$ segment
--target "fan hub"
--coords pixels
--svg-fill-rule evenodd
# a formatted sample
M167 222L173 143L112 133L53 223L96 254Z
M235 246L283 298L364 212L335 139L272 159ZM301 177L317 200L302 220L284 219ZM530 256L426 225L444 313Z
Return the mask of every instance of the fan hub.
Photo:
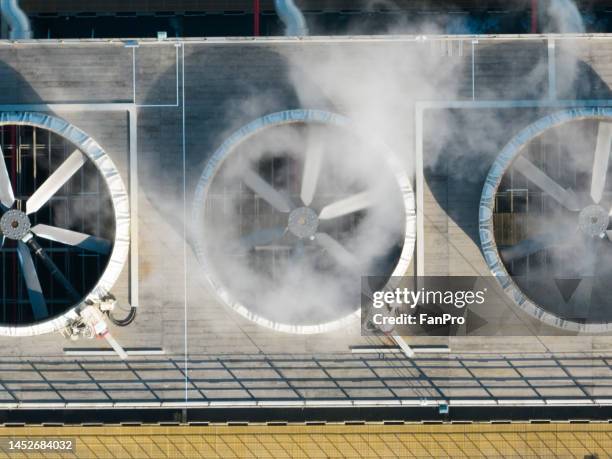
M295 208L289 215L288 222L288 227L290 232L301 239L313 237L318 229L319 220L315 211L307 207Z
M599 205L591 205L586 207L580 212L579 219L579 229L585 234L589 236L594 237L604 234L608 227L610 219L608 211Z
M29 231L31 226L31 223L28 216L20 210L13 209L4 213L4 214L0 220L0 230L3 235L4 236L10 239L19 240L23 239Z

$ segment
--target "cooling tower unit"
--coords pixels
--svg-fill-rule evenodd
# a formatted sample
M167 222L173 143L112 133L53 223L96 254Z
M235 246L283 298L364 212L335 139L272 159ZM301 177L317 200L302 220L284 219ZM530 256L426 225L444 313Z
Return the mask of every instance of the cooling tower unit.
M381 282L386 283L391 275L404 275L409 270L415 239L415 201L409 178L391 151L365 130L359 130L342 116L318 110L291 110L261 117L233 133L211 157L197 186L193 210L196 252L208 280L222 301L245 317L269 328L291 333L319 333L337 328L357 317L361 292L361 276L367 274L380 276Z
M517 134L502 151L489 171L482 193L480 207L480 237L487 264L506 291L520 308L547 324L573 331L602 332L612 327L612 290L609 285L612 274L612 179L609 166L612 135L612 108L577 108L554 113L538 120Z
M0 164L0 190L2 247L1 252L2 301L0 312L0 334L7 336L29 336L60 330L77 317L79 308L86 300L98 301L107 295L122 270L129 249L129 215L127 193L115 165L96 141L76 127L56 117L38 113L0 113L0 142L2 153Z

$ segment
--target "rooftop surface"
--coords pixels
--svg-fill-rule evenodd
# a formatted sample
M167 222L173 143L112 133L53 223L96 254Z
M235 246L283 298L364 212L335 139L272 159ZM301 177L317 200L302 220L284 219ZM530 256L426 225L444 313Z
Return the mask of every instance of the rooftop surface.
M388 73L370 71L373 56L397 56L426 55L432 72L446 77L444 87L435 91L413 72L418 63L407 61L399 76L407 83L394 86L401 106L373 106L378 121L393 118L384 134L413 176L420 212L413 270L422 275L488 275L488 269L478 246L478 203L487 167L473 168L470 177L457 176L451 167L439 168L433 160L446 145L437 141L437 120L444 119L452 139L468 139L488 113L503 111L509 115L503 129L492 132L490 142L474 146L488 163L516 130L556 108L578 105L610 105L612 36L575 37L473 37L317 38L297 41L292 39L142 42L139 47L126 47L123 42L5 43L0 48L0 110L47 110L82 128L105 148L130 186L133 226L131 259L114 291L124 308L130 302L140 308L134 325L111 331L124 347L144 351L158 348L162 355L136 356L124 363L114 356L68 356L64 350L105 347L100 341L69 342L57 334L25 338L2 338L0 392L5 407L89 405L125 406L174 404L255 406L266 402L284 406L375 404L512 404L578 403L587 405L612 403L611 336L563 336L551 328L536 336L407 337L408 343L449 345L450 354L425 356L410 360L400 353L362 356L351 353L351 345L390 345L388 339L361 336L358 321L336 332L312 336L296 336L267 330L233 313L209 291L192 247L191 203L195 185L207 159L229 133L262 114L305 106L342 112L360 118L364 102L378 96ZM330 87L315 64L339 55L346 59L344 71ZM579 62L581 93L566 85L564 68L558 68L569 53ZM517 310L509 319L521 330L532 330L533 321ZM357 75L366 75L358 93L335 91L353 81Z

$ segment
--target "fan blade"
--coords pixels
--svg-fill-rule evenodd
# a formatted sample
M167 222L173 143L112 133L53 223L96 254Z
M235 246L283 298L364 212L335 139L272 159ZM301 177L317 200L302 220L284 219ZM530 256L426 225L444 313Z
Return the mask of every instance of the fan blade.
M605 249L607 248L607 244L599 238L588 238L584 247L580 251L580 259L576 261L578 268L578 272L581 277L586 278L592 277L596 275L597 267L600 256L604 255L609 258L609 254L605 253Z
M374 203L374 197L372 193L366 191L341 200L326 206L320 211L319 219L323 220L332 219L362 210L373 205Z
M588 238L579 250L580 258L576 260L574 268L576 274L580 280L575 290L570 298L567 302L569 307L568 316L573 319L586 320L590 319L592 305L592 297L595 284L594 280L602 254L602 249L606 247L601 245L601 241L597 238ZM603 254L605 259L609 259L609 254Z
M32 233L28 233L24 239L22 240L27 246L38 258L45 266L49 271L52 276L66 291L74 302L80 301L80 295L74 288L68 279L62 273L54 262L40 245Z
M286 229L282 227L276 227L274 228L269 228L265 229L257 230L241 238L241 243L244 247L251 248L256 246L260 246L267 245L282 237L285 233Z
M34 193L26 202L26 214L30 214L37 211L48 202L51 198L82 166L86 161L86 156L78 150L75 150L47 179Z
M291 258L294 262L298 262L303 259L305 252L305 248L304 241L300 239L296 243L291 252Z
M547 233L538 235L530 239L525 239L511 247L507 248L501 250L501 254L505 262L510 262L520 258L524 258L532 254L545 249L569 239L569 234L555 234Z
M290 211L293 206L292 205L288 198L287 198L274 188L259 175L250 169L247 169L242 176L244 183L254 192L262 198L278 211L285 213Z
M102 254L108 254L110 251L112 246L111 242L105 239L78 232L73 231L57 227L39 224L30 229L38 236L50 240Z
M332 257L341 265L345 267L355 269L359 266L359 262L356 257L347 250L343 245L326 233L317 233L315 237L316 242L323 248L329 252Z
M3 153L0 147L0 155L3 157L0 161L0 202L6 209L11 208L15 201L14 194L11 183Z
M46 318L48 314L47 306L44 298L39 280L29 248L21 241L19 241L17 247L18 256L31 304L34 317L38 320Z
M570 190L565 189L546 174L539 168L523 156L520 156L515 160L514 167L518 171L542 190L550 195L554 199L569 210L574 211L580 210L577 196Z
M599 203L603 196L608 169L609 161L612 145L612 123L600 122L598 128L598 132L595 152L594 157L591 190L591 197L595 203Z
M309 206L312 202L315 192L320 172L323 155L323 146L318 141L306 152L301 187L301 192L300 196L302 201L305 206Z

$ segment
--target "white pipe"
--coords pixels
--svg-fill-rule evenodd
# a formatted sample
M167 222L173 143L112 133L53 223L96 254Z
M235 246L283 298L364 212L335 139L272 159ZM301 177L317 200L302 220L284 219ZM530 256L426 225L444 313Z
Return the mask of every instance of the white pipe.
M32 35L29 19L22 9L18 6L18 0L1 0L0 5L0 9L10 28L10 39L30 39Z
M275 8L278 15L285 25L285 36L304 36L308 35L308 31L305 19L301 11L295 4L293 0L274 0Z
M103 336L112 347L121 359L124 360L128 359L128 354L109 332L108 332L103 335Z
M403 352L408 358L412 358L416 355L415 354L414 350L409 346L403 338L402 336L393 336L394 341L396 342Z

